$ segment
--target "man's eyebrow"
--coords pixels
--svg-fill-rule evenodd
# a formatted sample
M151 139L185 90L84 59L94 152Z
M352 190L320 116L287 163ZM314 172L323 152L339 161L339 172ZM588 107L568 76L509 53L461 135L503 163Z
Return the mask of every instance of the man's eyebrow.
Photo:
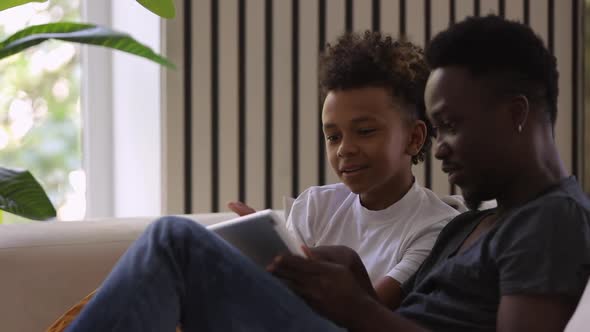
M370 121L374 121L377 120L373 117L367 116L360 116L362 117L353 118L351 121L355 123Z
M324 125L323 123L323 128L326 129L330 129L338 127L335 125L337 124L329 123L325 123Z
M443 116L447 113L447 109L446 111L445 107L442 107L437 110L433 112L430 114L430 118L434 121L440 121Z

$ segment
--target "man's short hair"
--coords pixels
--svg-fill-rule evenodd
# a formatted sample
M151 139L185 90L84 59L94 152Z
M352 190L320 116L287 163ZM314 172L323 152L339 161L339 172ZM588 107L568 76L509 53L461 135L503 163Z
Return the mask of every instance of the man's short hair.
M555 124L557 112L558 84L558 75L556 59L548 50L539 36L529 27L520 23L506 20L493 14L485 17L470 17L463 21L452 26L447 30L440 33L433 38L426 51L427 62L433 70L441 67L452 66L466 67L475 78L484 78L492 84L492 91L501 94L521 94L527 97L530 104L545 109L551 124Z

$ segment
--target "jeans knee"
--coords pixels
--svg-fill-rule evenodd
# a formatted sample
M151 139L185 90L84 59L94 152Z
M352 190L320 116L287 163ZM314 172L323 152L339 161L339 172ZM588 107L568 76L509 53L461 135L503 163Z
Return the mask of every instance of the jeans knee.
M204 234L208 233L207 229L203 226L195 221L187 218L174 216L165 216L158 219L151 224L149 232L156 234L159 239L168 242L176 242L184 240L188 238L200 237Z

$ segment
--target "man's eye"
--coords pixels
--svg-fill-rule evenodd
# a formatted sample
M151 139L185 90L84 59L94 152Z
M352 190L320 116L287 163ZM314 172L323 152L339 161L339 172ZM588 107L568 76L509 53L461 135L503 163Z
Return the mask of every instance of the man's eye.
M359 134L365 136L363 135L368 135L376 131L375 130L374 128L363 128L358 130Z
M432 126L431 131L431 135L432 137L437 138L438 136L438 131L439 133L438 127Z
M433 133L434 137L438 136L438 134L447 134L445 133L451 134L455 134L456 132L456 126L455 122L445 121L436 126L433 127Z

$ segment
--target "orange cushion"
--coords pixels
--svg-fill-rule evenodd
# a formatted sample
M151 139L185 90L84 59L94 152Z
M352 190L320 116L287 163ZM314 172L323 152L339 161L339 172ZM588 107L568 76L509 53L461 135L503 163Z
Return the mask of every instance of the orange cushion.
M48 328L46 332L62 332L66 329L82 310L84 307L90 300L96 292L96 290L89 294L76 304L72 307L58 319ZM175 332L182 332L178 326Z

